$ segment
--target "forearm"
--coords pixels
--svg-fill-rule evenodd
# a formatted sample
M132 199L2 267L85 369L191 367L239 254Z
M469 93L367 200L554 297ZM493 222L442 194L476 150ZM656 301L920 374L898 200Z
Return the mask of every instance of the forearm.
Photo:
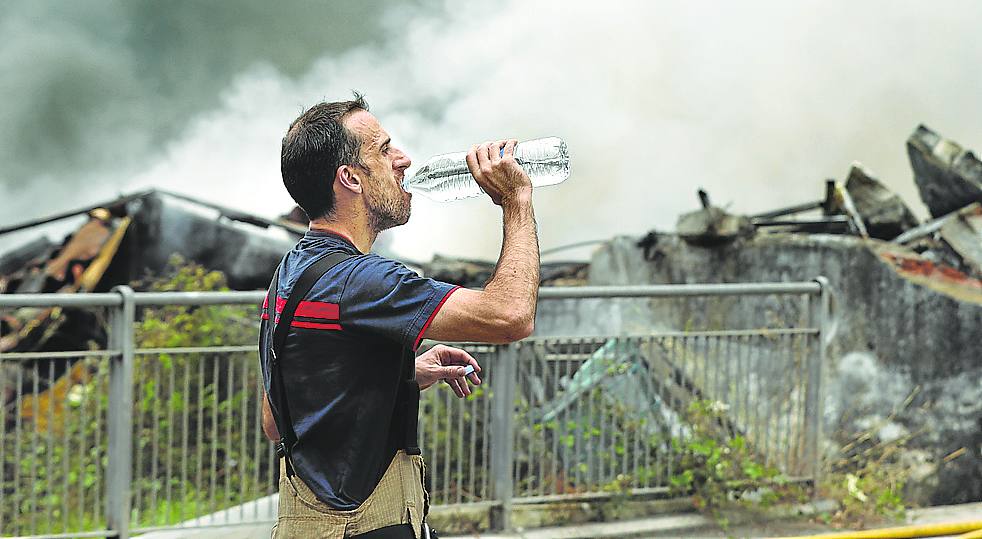
M447 298L425 333L425 338L459 342L465 341L495 343L513 342L525 338L533 332L539 280L539 253L536 226L533 209L531 181L512 156L516 140L508 140L502 151L500 142L472 147L467 157L468 166L476 181L503 211L503 236L501 253L491 278L482 290L459 289Z
M496 304L508 309L509 313L530 327L534 321L540 275L539 252L537 233L530 189L502 202L503 218L503 236L501 253L491 278L485 286L485 292L493 298Z
M273 417L266 392L263 389L262 398L262 404L261 408L262 416L262 428L265 436L272 442L278 442L280 437Z

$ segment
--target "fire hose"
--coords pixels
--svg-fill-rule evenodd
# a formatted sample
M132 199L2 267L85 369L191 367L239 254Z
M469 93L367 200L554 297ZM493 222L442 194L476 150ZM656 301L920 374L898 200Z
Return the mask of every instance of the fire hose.
M870 530L841 532L806 536L771 538L774 539L899 539L942 536L947 535L956 535L960 539L982 539L982 520L972 521L914 525Z

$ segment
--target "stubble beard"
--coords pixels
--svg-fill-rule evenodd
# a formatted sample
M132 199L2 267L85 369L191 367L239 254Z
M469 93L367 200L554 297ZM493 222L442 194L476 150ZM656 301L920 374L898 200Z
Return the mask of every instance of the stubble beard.
M377 180L373 188L366 192L370 224L376 234L384 230L408 223L411 211L410 201L401 192L397 194L389 194Z

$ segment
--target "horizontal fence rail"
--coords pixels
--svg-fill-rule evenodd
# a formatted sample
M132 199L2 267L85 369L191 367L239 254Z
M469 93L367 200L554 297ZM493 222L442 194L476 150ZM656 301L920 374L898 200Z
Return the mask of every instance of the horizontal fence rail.
M668 493L685 464L681 448L694 431L692 411L710 411L719 436L743 439L760 463L792 477L816 480L819 472L821 385L830 296L826 281L799 283L542 288L540 301L643 301L649 329L592 336L534 337L509 345L462 345L482 364L482 382L467 399L458 399L442 384L421 394L419 438L427 464L427 487L434 505L484 503L495 508L494 527L508 528L511 505L606 495ZM263 292L139 292L121 286L106 294L0 295L0 314L20 314L34 321L32 331L18 330L18 338L37 338L28 351L0 352L0 535L7 537L126 537L151 531L220 526L270 524L276 520L275 455L260 429L262 383L254 344ZM786 319L744 327L702 317L710 301L748 301L757 296ZM661 325L657 305L670 305L687 323Z

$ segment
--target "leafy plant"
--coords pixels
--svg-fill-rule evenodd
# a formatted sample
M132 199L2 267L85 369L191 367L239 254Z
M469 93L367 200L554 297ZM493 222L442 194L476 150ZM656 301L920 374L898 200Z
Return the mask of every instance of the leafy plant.
M254 351L199 350L203 347L254 345L258 329L255 307L225 306L168 306L144 309L135 328L135 341L140 348L179 349L136 357L135 372L133 525L158 525L185 520L248 501L272 492L271 461L268 448L258 435L259 413L256 397L260 387L260 375ZM168 276L147 284L150 291L228 291L223 274L174 258Z
M903 493L910 471L899 458L908 438L901 438L888 443L873 443L873 438L866 433L860 433L842 447L842 455L833 461L830 472L826 475L820 489L821 495L839 502L839 509L828 517L828 522L837 527L860 528L872 523L903 520L906 515L907 505Z
M725 530L728 522L722 511L731 508L766 508L778 502L802 499L804 493L801 488L791 482L777 469L764 465L743 436L729 432L724 421L725 404L713 401L702 400L691 402L686 417L690 430L689 435L672 439L673 448L680 457L678 463L679 472L670 478L670 485L676 495L691 495L696 507L713 515Z

